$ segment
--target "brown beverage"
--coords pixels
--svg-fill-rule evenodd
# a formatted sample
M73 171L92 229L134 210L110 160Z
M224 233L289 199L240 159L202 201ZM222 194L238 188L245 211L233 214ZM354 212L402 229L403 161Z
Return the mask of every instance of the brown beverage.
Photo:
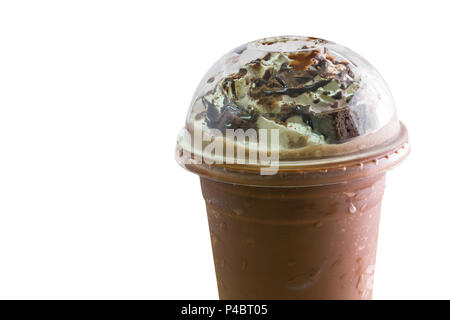
M280 130L280 149L277 173L269 175L261 175L261 165L200 162L192 160L197 153L190 140L186 143L178 140L178 160L184 167L199 175L207 210L220 299L370 299L372 295L381 204L385 185L386 171L401 162L409 152L407 129L397 120L392 102L381 94L390 97L384 84L373 70L367 66L369 77L354 75L365 62L349 51L340 52L337 56L350 55L353 62L337 61L331 56L332 48L339 53L340 47L331 46L324 50L326 58L320 56L320 50L315 47L305 53L289 53L291 64L284 62L283 56L268 56L266 49L262 59L253 60L217 84L224 91L231 81L246 80L232 84L231 99L227 95L220 106L217 97L209 97L218 89L209 90L194 101L186 126L191 133L197 124L226 133L223 129L276 128ZM294 42L309 43L313 38L286 37L258 42L256 48ZM258 101L258 108L245 109L242 104L251 104L245 94ZM250 144L234 146L236 152L240 147L249 155ZM305 62L303 55L316 55L312 62ZM301 76L305 78L312 75L315 80L292 80ZM242 55L242 48L231 53L231 57ZM301 105L310 98L315 107ZM336 71L329 63L346 66ZM264 113L267 109L279 111L276 115ZM279 68L273 66L272 60L281 61ZM205 76L206 84L218 81ZM274 101L282 104L279 109L273 108ZM380 113L393 113L384 120ZM375 83L367 90L367 79ZM259 91L251 91L259 85L264 87ZM290 96L280 100L279 93ZM301 71L295 69L298 64L302 65ZM320 68L328 68L320 75ZM188 160L180 161L188 153ZM245 89L245 83L254 83ZM250 73L252 78L244 79ZM266 125L269 120L275 124ZM213 67L214 75L218 67ZM259 68L268 69L256 72Z
M372 297L372 285L376 254L379 218L385 182L385 174L378 174L346 183L321 186L280 188L234 185L201 178L202 189L207 209L220 299L366 299Z

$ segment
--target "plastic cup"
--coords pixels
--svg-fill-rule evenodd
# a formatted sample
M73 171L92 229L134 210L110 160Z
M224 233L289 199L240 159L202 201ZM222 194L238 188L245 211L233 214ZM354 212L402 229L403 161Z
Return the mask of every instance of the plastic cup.
M217 74L232 74L237 66L229 67L225 61L232 61L239 66L244 65L239 48L224 56L207 74L197 90L188 117L186 127L177 144L177 159L186 169L199 175L207 210L219 295L220 299L370 299L372 294L376 257L379 220L387 170L399 164L409 153L408 134L405 126L398 121L392 99L382 79L367 62L346 48L333 44L324 52L331 52L340 57L347 57L357 73L361 73L358 102L342 110L350 114L348 122L331 134L326 120L330 113L313 115L314 119L308 118L310 113L300 115L317 132L324 130L327 144L282 149L275 174L261 174L262 162L220 163L195 159L205 144L194 145L190 139L185 139L186 132L192 131L201 111L196 104L211 88L206 84L218 81ZM253 48L245 61L262 52L289 52L297 50L299 43L316 43L316 38L285 37L265 39L247 44L244 48ZM344 137L355 128L360 134L354 137ZM249 123L238 122L239 127ZM235 150L244 146L234 145ZM246 144L246 156L250 146ZM216 75L213 81L211 74ZM316 46L310 50L318 50Z

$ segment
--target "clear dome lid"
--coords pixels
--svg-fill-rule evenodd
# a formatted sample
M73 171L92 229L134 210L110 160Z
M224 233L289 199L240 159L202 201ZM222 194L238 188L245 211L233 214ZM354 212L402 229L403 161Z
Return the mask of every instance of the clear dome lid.
M212 66L201 81L195 93L188 112L185 127L178 139L178 146L194 154L202 153L205 158L205 148L209 147L209 157L226 157L225 148L219 153L219 146L229 144L234 146L226 150L245 150L246 156L253 151L277 149L280 160L297 163L317 159L331 161L344 155L358 154L389 142L399 135L400 127L391 93L381 76L366 60L348 48L322 39L297 36L282 36L262 39L245 44L227 53ZM201 143L195 144L193 137L195 132L201 132ZM236 158L237 151L231 158ZM238 138L239 134L243 135L242 139Z

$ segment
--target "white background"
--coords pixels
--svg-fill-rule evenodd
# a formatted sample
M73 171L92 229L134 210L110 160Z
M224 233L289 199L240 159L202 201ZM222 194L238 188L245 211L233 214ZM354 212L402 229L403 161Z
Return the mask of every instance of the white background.
M0 5L0 298L129 298L148 299L191 298L216 299L217 293L206 214L197 177L179 167L173 158L176 135L183 125L188 106L196 86L211 64L227 51L243 43L266 36L293 34L321 37L346 45L367 58L383 74L395 97L400 119L409 127L412 150L409 160L389 174L383 207L374 295L377 299L412 298L450 298L450 233L448 147L450 127L449 82L450 73L448 32L450 25L445 1L202 1L167 1L2 1Z

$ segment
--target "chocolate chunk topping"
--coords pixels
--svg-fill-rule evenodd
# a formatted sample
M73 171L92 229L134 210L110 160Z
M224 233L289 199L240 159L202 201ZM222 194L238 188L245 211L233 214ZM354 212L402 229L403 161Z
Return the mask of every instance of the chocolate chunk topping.
M248 111L243 110L236 105L233 101L226 97L224 99L224 104L219 113L216 107L205 99L201 100L207 108L206 118L206 122L209 127L219 129L222 133L226 133L226 129L241 129L246 130L250 128L256 128L256 122L259 115L253 110Z
M254 83L258 90L251 90L251 96L255 97L259 97L263 94L266 95L287 95L291 97L295 97L306 92L313 92L331 82L332 79L324 79L309 85L304 85L304 83L312 80L313 78L310 74L304 71L284 72L273 73L272 69L267 69L261 79L257 79ZM261 91L257 88L262 87Z
M240 70L239 68L238 74L242 76L246 75L248 71L246 69L242 68Z
M342 91L337 92L335 95L334 95L331 97L337 100L339 100L343 98L343 94Z
M267 82L262 79L258 78L259 79L254 80L254 83L256 87L259 87L265 84Z
M321 80L314 84L298 88L288 88L286 94L290 96L291 97L295 97L306 92L313 92L322 87L327 85L327 84L331 82L331 78L326 80Z
M354 78L354 74L352 70L348 67L347 70L348 75L352 78Z
M213 127L213 125L217 120L219 117L219 113L215 105L207 100L204 96L202 99L202 102L205 107L206 107L206 111L205 120L208 127Z
M281 86L286 87L287 85L285 81L284 82L283 78L278 75L275 75L274 78Z
M233 96L236 97L236 94L235 83L233 80L231 83L231 88Z
M290 71L289 70L291 69L288 67L288 63L283 63L280 67L280 72Z
M310 106L306 106L298 105L294 107L292 107L286 106L282 108L280 114L279 112L279 117L278 117L281 122L284 122L291 117L297 115L302 115L302 110L310 110Z

